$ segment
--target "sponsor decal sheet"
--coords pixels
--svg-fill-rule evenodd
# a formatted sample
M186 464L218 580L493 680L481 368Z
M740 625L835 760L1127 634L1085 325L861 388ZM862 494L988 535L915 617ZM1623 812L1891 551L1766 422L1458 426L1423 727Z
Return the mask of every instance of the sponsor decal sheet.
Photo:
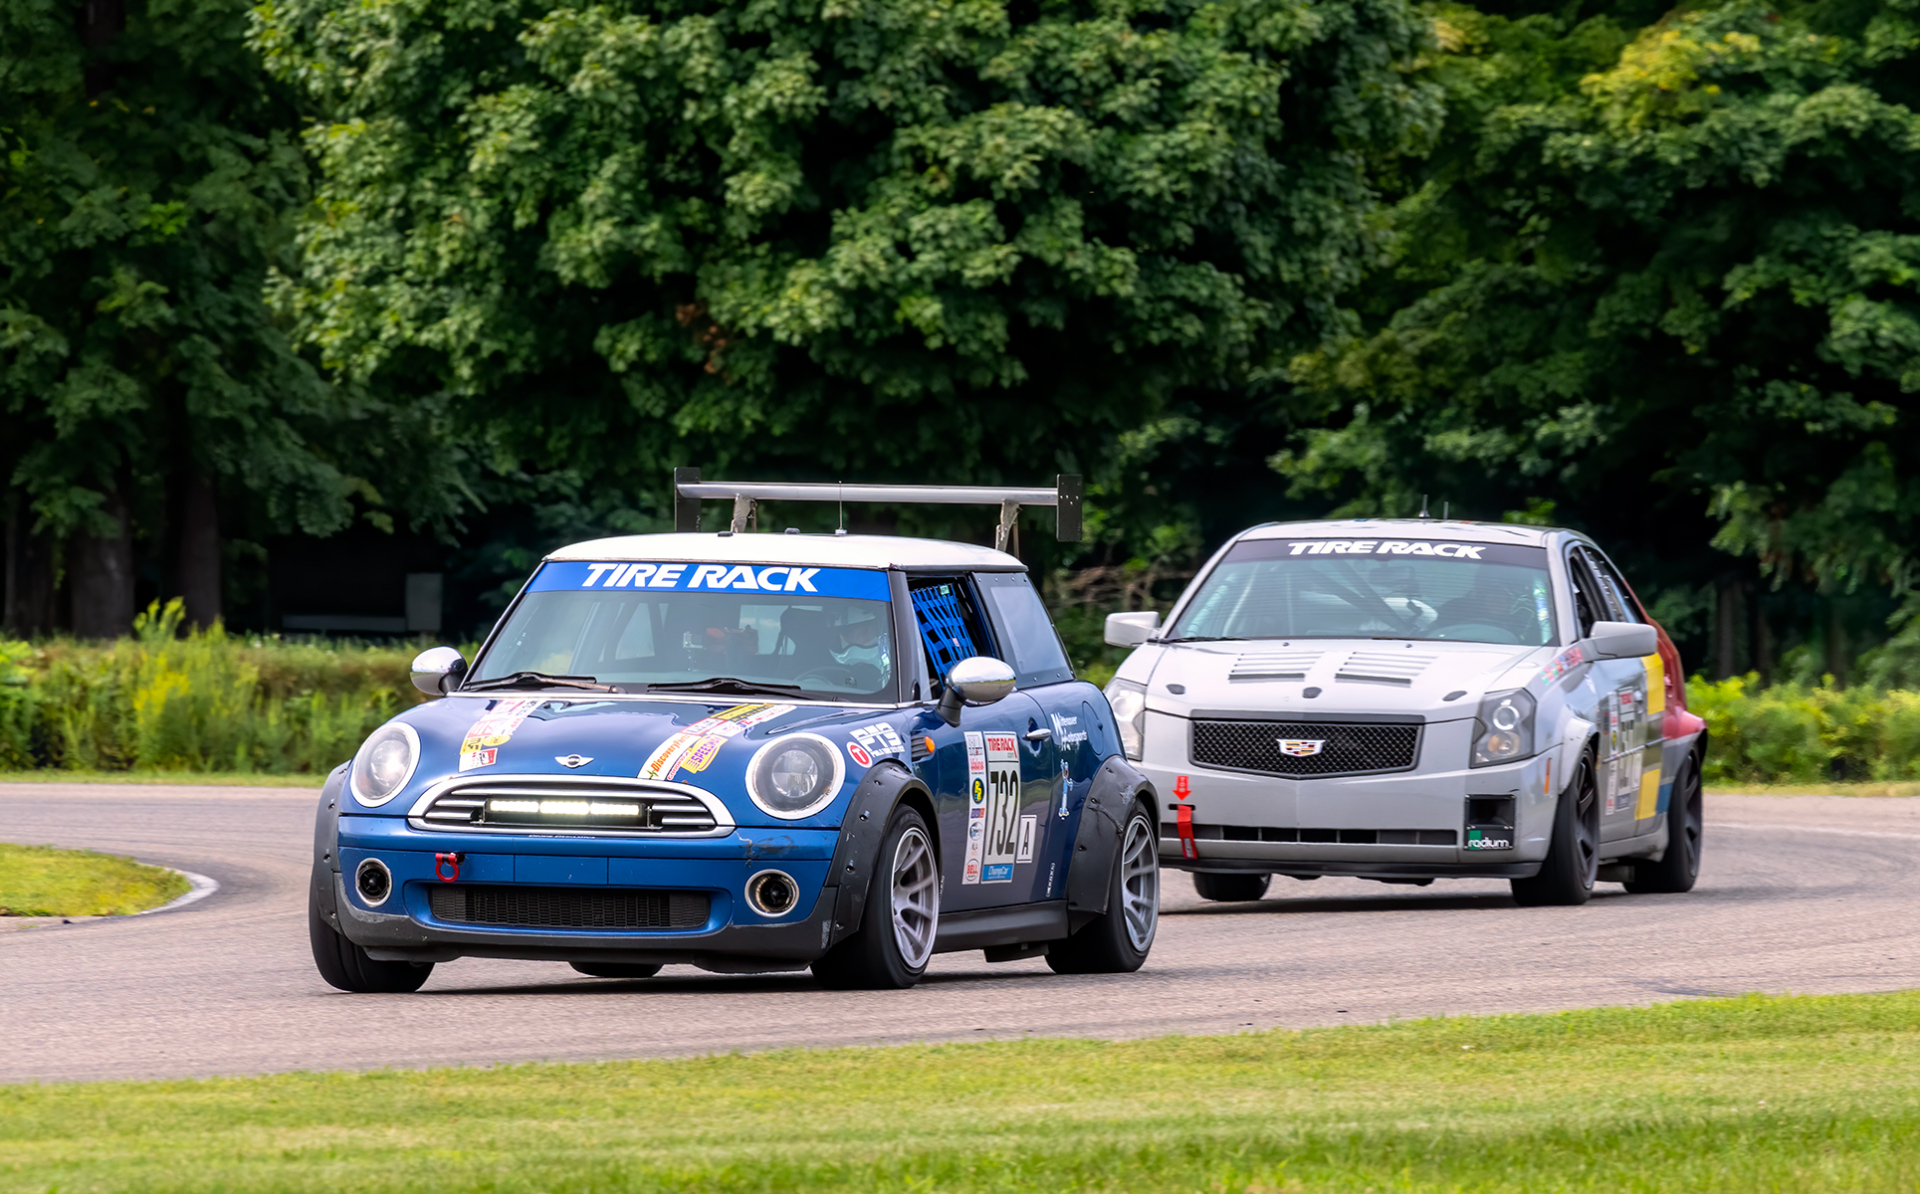
M697 772L707 768L726 742L745 733L753 727L790 712L794 706L778 704L743 704L719 712L690 724L663 741L649 757L639 773L641 779L670 779L678 772Z
M1033 839L1037 831L1037 817L1020 817L1021 782L1018 739L1013 733L969 732L965 734L968 764L968 808L966 856L962 878L963 885L1012 882L1016 861L1032 861Z
M498 748L508 742L521 723L547 698L504 698L480 715L467 732L460 748L459 771L464 772L496 763Z

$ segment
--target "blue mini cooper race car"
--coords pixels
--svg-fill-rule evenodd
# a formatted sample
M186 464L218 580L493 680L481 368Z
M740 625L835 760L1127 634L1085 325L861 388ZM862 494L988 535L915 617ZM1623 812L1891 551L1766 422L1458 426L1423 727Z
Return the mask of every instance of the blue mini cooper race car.
M317 814L309 918L313 956L324 980L345 991L416 991L437 963L465 956L563 961L589 976L645 978L671 962L727 973L811 969L829 987L908 988L938 952L983 948L989 961L1043 956L1058 973L1131 972L1146 960L1158 924L1157 803L1151 784L1124 756L1106 697L1075 677L1041 601L1014 555L959 543L863 536L744 533L755 498L986 501L1002 505L1002 543L1020 503L1059 505L1062 535L1078 534L1076 478L1051 491L701 484L678 475L678 526L696 527L701 497L734 497L733 530L602 539L554 551L530 578L471 663L440 647L415 661L414 683L441 697L388 721L328 781Z

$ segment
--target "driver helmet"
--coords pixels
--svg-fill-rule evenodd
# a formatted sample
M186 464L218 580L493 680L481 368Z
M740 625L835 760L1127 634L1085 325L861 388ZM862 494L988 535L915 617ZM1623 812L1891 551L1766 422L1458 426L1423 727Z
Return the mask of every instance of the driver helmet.
M866 664L879 670L884 680L890 672L891 658L889 626L881 611L868 603L844 606L834 620L838 646L829 649L835 661L843 665Z

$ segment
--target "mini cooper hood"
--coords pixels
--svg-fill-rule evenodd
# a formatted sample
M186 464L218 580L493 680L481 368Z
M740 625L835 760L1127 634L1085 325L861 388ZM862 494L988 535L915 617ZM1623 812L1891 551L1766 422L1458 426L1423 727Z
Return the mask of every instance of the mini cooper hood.
M771 739L802 731L822 737L836 749L844 766L843 791L857 782L873 762L906 754L902 729L912 712L763 698L723 697L704 701L601 699L592 694L511 693L449 697L419 705L396 718L411 725L420 738L420 762L402 795L380 808L383 813L400 814L428 787L448 778L532 775L657 779L696 786L723 800L739 825L838 824L836 804L800 821L779 821L758 808L745 793L745 771L754 753Z
M1287 641L1255 640L1160 647L1148 684L1147 708L1180 716L1209 712L1416 714L1436 722L1471 717L1485 692L1521 686L1557 649L1474 643L1362 639L1304 639Z

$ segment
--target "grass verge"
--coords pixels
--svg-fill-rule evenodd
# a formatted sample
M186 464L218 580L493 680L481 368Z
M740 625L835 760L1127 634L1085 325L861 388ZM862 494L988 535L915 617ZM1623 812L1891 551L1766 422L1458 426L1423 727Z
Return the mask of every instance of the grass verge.
M51 769L0 771L0 783L92 783L206 785L225 786L319 788L324 786L328 774L294 773L290 774L178 771L114 771Z
M1765 795L1774 796L1819 795L1861 797L1920 797L1920 782L1897 782L1875 781L1849 782L1830 781L1790 784L1743 783L1729 780L1707 784L1704 789L1708 795Z
M299 1191L451 1189L501 1191L1234 1191L1913 1191L1920 1175L1920 992L1848 997L1754 997L1542 1015L1419 1021L1310 1031L1118 1042L1047 1040L874 1050L798 1051L671 1061L298 1075L201 1081L0 1087L0 1190Z
M190 890L189 882L174 871L142 864L126 858L89 851L0 843L0 915L27 916L90 916L130 914L162 906Z

